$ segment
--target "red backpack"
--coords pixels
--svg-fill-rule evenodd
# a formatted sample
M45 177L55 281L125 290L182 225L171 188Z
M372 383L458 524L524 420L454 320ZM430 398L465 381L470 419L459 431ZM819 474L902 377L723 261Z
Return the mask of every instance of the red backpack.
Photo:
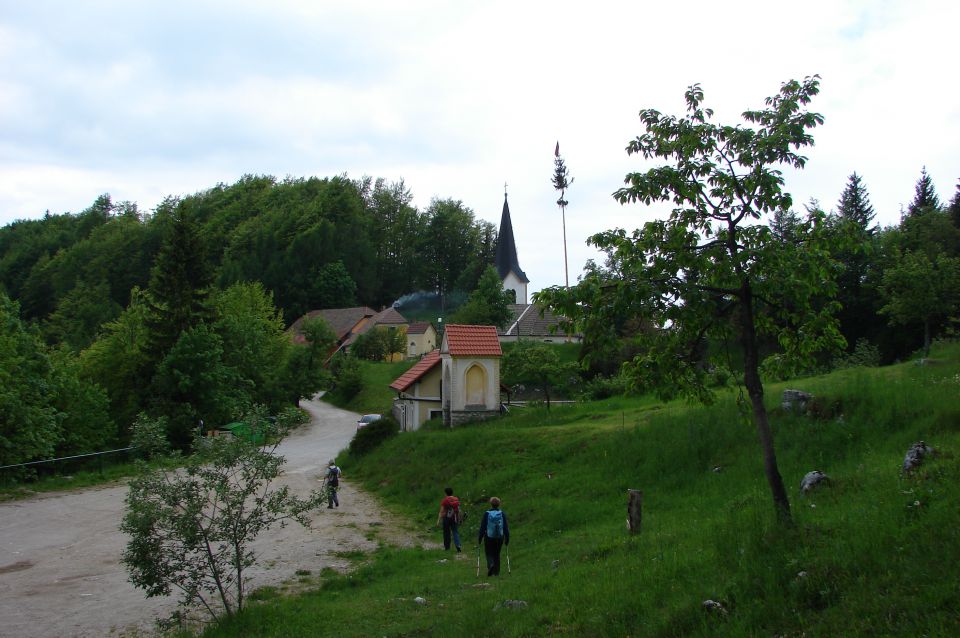
M450 496L445 499L446 505L445 517L449 519L454 523L458 525L463 522L464 516L459 507L459 499L454 496Z

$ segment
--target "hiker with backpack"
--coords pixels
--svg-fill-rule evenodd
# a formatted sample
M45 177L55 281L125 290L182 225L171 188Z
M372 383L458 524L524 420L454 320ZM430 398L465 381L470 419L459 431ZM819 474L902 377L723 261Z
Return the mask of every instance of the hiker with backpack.
M478 537L478 544L483 541L488 570L487 576L500 575L500 556L503 545L509 545L509 530L505 513L500 510L501 500L493 496L490 500L490 510L485 512L481 521Z
M459 535L459 526L463 520L463 514L460 508L459 499L453 495L453 489L447 486L444 491L446 496L441 501L437 522L438 527L442 522L443 530L443 541L445 550L450 550L451 536L457 552L461 552L461 543Z
M337 496L337 492L339 487L339 480L341 476L341 471L334 461L330 460L324 482L327 490L328 506L328 510L335 506L339 508L339 501Z

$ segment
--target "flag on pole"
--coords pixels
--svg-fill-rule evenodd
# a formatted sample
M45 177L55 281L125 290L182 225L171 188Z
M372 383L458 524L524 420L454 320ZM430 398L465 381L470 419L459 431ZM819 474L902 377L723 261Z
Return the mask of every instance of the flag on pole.
M559 143L557 140L555 151L555 157L559 157Z

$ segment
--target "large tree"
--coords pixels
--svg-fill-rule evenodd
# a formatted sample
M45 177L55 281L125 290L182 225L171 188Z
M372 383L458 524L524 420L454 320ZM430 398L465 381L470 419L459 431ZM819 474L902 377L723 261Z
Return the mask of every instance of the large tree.
M510 301L499 275L493 266L488 266L481 277L476 288L470 295L467 300L450 318L450 323L457 323L483 325L492 325L500 328L504 327L512 315L508 307Z
M779 166L802 168L807 160L797 151L814 143L809 130L822 123L822 117L806 108L819 89L818 77L783 83L778 94L766 99L766 108L743 112L744 119L757 127L713 124L711 110L703 107L703 92L698 84L686 91L687 116L668 116L649 108L639 114L647 131L628 144L627 153L669 162L642 172L628 174L614 197L622 203L673 202L674 210L664 219L656 219L630 234L618 228L590 238L616 264L623 275L606 283L605 293L634 307L657 325L657 329L640 335L646 348L625 368L625 373L661 388L676 388L707 400L706 377L715 351L707 346L712 342L736 342L742 358L742 373L762 451L764 469L779 519L790 520L789 499L778 467L760 373L762 339L775 339L782 351L779 360L788 364L809 365L816 350L843 344L831 312L835 306L821 299L833 291L833 272L823 217L816 209L792 232L793 241L776 238L761 217L792 207ZM537 297L549 302L565 293L555 288Z
M914 198L908 207L907 216L918 216L932 210L939 210L941 204L939 199L936 194L932 179L927 172L925 165L921 172L921 176L918 180L915 187L915 194Z

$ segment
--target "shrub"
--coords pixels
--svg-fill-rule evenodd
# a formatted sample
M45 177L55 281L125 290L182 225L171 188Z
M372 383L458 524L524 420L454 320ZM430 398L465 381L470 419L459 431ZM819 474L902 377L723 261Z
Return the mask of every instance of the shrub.
M368 453L374 449L387 439L397 434L400 430L399 423L391 416L386 416L381 419L370 424L363 428L359 429L351 441L349 448L350 453L357 456L361 456Z
M623 378L619 375L608 377L599 375L582 384L581 398L584 400L601 400L616 396L621 396L625 394L626 390L626 384Z

